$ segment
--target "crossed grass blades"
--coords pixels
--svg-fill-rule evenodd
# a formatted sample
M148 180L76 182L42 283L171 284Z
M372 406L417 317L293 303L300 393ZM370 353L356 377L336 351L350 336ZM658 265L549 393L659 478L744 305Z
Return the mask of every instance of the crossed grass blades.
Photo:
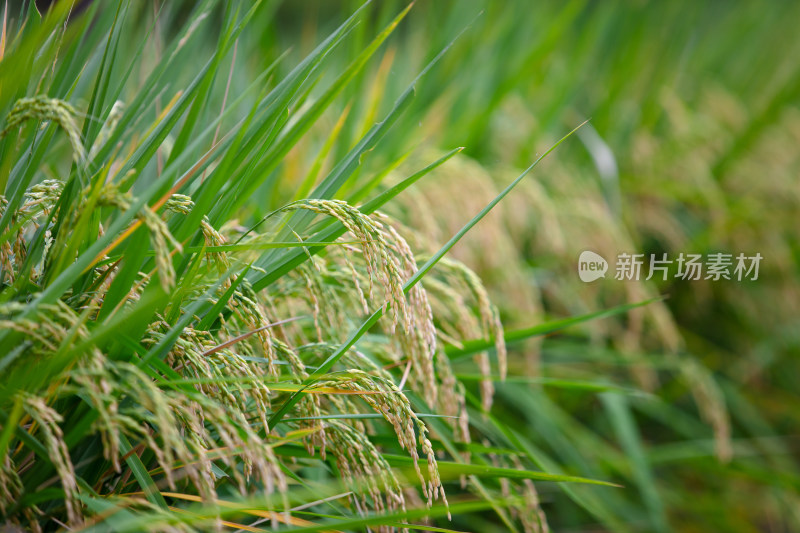
M122 1L114 10L97 1L79 18L63 25L71 6L63 2L41 17L30 2L3 24L2 107L7 109L0 153L6 195L2 197L0 252L2 368L0 454L0 510L6 527L177 531L229 527L258 530L235 521L254 515L281 525L315 527L292 514L292 508L320 507L382 531L404 528L406 520L450 513L429 427L412 406L411 392L433 411L443 413L441 434L455 462L448 473L485 498L476 504L501 509L517 500L508 495L514 471L527 497L515 514L528 531L548 530L531 480L591 481L530 471L514 455L481 472L501 477L505 497L492 497L467 467L470 453L451 449L471 442L464 386L455 378L440 341L493 338L501 376L506 376L505 347L498 313L479 280L465 265L449 260L442 265L463 284L465 294L443 283L431 294L418 281L511 187L420 268L397 222L376 210L455 151L359 209L334 197L413 94L413 83L395 106L310 193L311 199L290 202L247 230L234 219L247 195L261 190L270 173L409 11L402 11L315 102L308 98L327 58L357 22L363 7L282 78L264 87L276 68L272 65L234 100L226 88L219 111L212 105L216 78L229 52L234 59L247 22L270 14L260 3L199 4L154 65L145 65L148 38L171 14L164 3L133 53L124 45L140 5ZM196 33L213 15L223 14L220 36L208 62L182 90L169 89L186 57L206 49ZM488 352L480 351L483 407L491 406L492 378ZM126 55L149 71L126 106L123 95L134 81L133 66L124 72ZM410 472L391 463L385 450L404 449L410 460ZM64 165L61 134L69 141L71 164ZM203 502L204 508L181 507L182 500ZM365 329L358 318L376 308ZM394 434L395 445L379 440L387 431ZM466 296L475 299L474 311L463 305ZM451 309L435 318L433 307ZM240 498L256 494L258 505ZM167 89L175 96L162 105Z

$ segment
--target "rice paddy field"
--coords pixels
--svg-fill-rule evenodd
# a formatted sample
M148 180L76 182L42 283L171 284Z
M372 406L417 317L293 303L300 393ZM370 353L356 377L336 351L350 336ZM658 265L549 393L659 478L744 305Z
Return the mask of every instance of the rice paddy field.
M793 2L435 0L401 1L140 0L42 1L3 2L0 65L0 531L461 532L800 532L800 33L800 4Z

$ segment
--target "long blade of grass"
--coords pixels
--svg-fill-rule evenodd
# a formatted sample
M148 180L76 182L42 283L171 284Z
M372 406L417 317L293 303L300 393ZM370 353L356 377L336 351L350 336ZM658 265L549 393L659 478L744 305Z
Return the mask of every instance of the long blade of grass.
M661 498L651 469L633 418L624 396L614 393L603 393L601 398L605 407L618 438L626 454L631 460L633 468L633 476L641 492L645 504L648 510L648 514L653 531L665 532L670 530L664 509L664 504Z
M120 451L123 455L134 476L142 489L148 501L163 509L167 509L167 503L139 457L136 453L131 453L133 448L125 435L119 435Z
M619 488L621 486L614 483L575 476L564 475L509 468L503 468L485 465L449 462L441 460L437 462L440 474L451 479L456 479L463 475L472 475L488 477L523 479L564 483L578 483L607 486ZM413 465L414 459L405 456L388 454L382 454L391 465ZM425 464L425 460L418 460L419 465Z
M660 297L628 304L624 304L607 309L572 317L548 322L525 328L505 332L503 336L506 344L513 344L533 337L551 334L579 324L593 320L605 318L622 314L639 307L645 306L664 299ZM484 351L493 349L495 345L495 339L476 339L464 341L461 347L450 345L445 345L445 352L449 358L456 359Z

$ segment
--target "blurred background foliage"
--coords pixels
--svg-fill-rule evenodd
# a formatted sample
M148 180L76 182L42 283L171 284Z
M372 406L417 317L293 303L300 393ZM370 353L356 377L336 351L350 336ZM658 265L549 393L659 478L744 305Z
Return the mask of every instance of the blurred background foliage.
M524 327L550 316L564 316L663 293L666 301L630 313L625 319L596 322L585 331L589 344L567 335L517 347L511 358L512 374L563 378L598 377L639 386L658 395L630 401L653 473L653 483L673 527L686 531L789 531L797 528L797 470L799 314L800 114L800 40L793 28L800 6L791 2L418 2L371 75L356 84L316 140L311 135L278 181L292 194L292 176L304 175L329 132L344 117L336 144L344 150L431 57L464 30L439 64L418 83L416 100L378 150L366 156L366 168L413 165L449 148L464 146L464 153L435 172L395 205L391 212L419 231L418 246L442 242L549 143L585 119L591 119L574 140L557 150L536 174L457 246L454 254L480 274L502 312L506 328ZM589 436L561 429L544 411L554 409L610 443L616 439L598 398L546 387L523 403L518 384L497 384L502 400L493 410L504 421L526 420L530 438L569 466L599 463L602 453ZM703 253L763 254L757 282L660 280L637 283L605 279L590 285L579 282L575 272L578 254L590 248L610 260L621 252L655 254ZM295 2L279 7L276 41L282 50L300 39L306 48L355 2ZM720 433L730 432L735 454L731 463L709 460L711 431L687 423L699 411ZM565 509L558 494L547 494L544 506L554 530L580 529L581 518ZM692 394L692 369L696 361L713 373L714 392ZM635 530L651 530L654 507L644 506L626 516ZM401 5L382 1L373 12L376 27Z

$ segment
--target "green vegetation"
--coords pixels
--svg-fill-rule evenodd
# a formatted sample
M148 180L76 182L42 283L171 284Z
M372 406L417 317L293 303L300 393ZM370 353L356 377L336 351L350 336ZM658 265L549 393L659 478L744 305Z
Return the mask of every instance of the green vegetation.
M800 466L793 440L800 424L797 393L800 238L797 227L800 120L800 40L794 30L800 7L791 3L593 2L421 2L131 1L58 2L42 14L29 0L5 5L0 46L0 462L0 529L10 531L397 531L792 531L800 529ZM749 280L613 279L582 283L576 260L585 249L613 259L620 253L763 255L759 279Z

